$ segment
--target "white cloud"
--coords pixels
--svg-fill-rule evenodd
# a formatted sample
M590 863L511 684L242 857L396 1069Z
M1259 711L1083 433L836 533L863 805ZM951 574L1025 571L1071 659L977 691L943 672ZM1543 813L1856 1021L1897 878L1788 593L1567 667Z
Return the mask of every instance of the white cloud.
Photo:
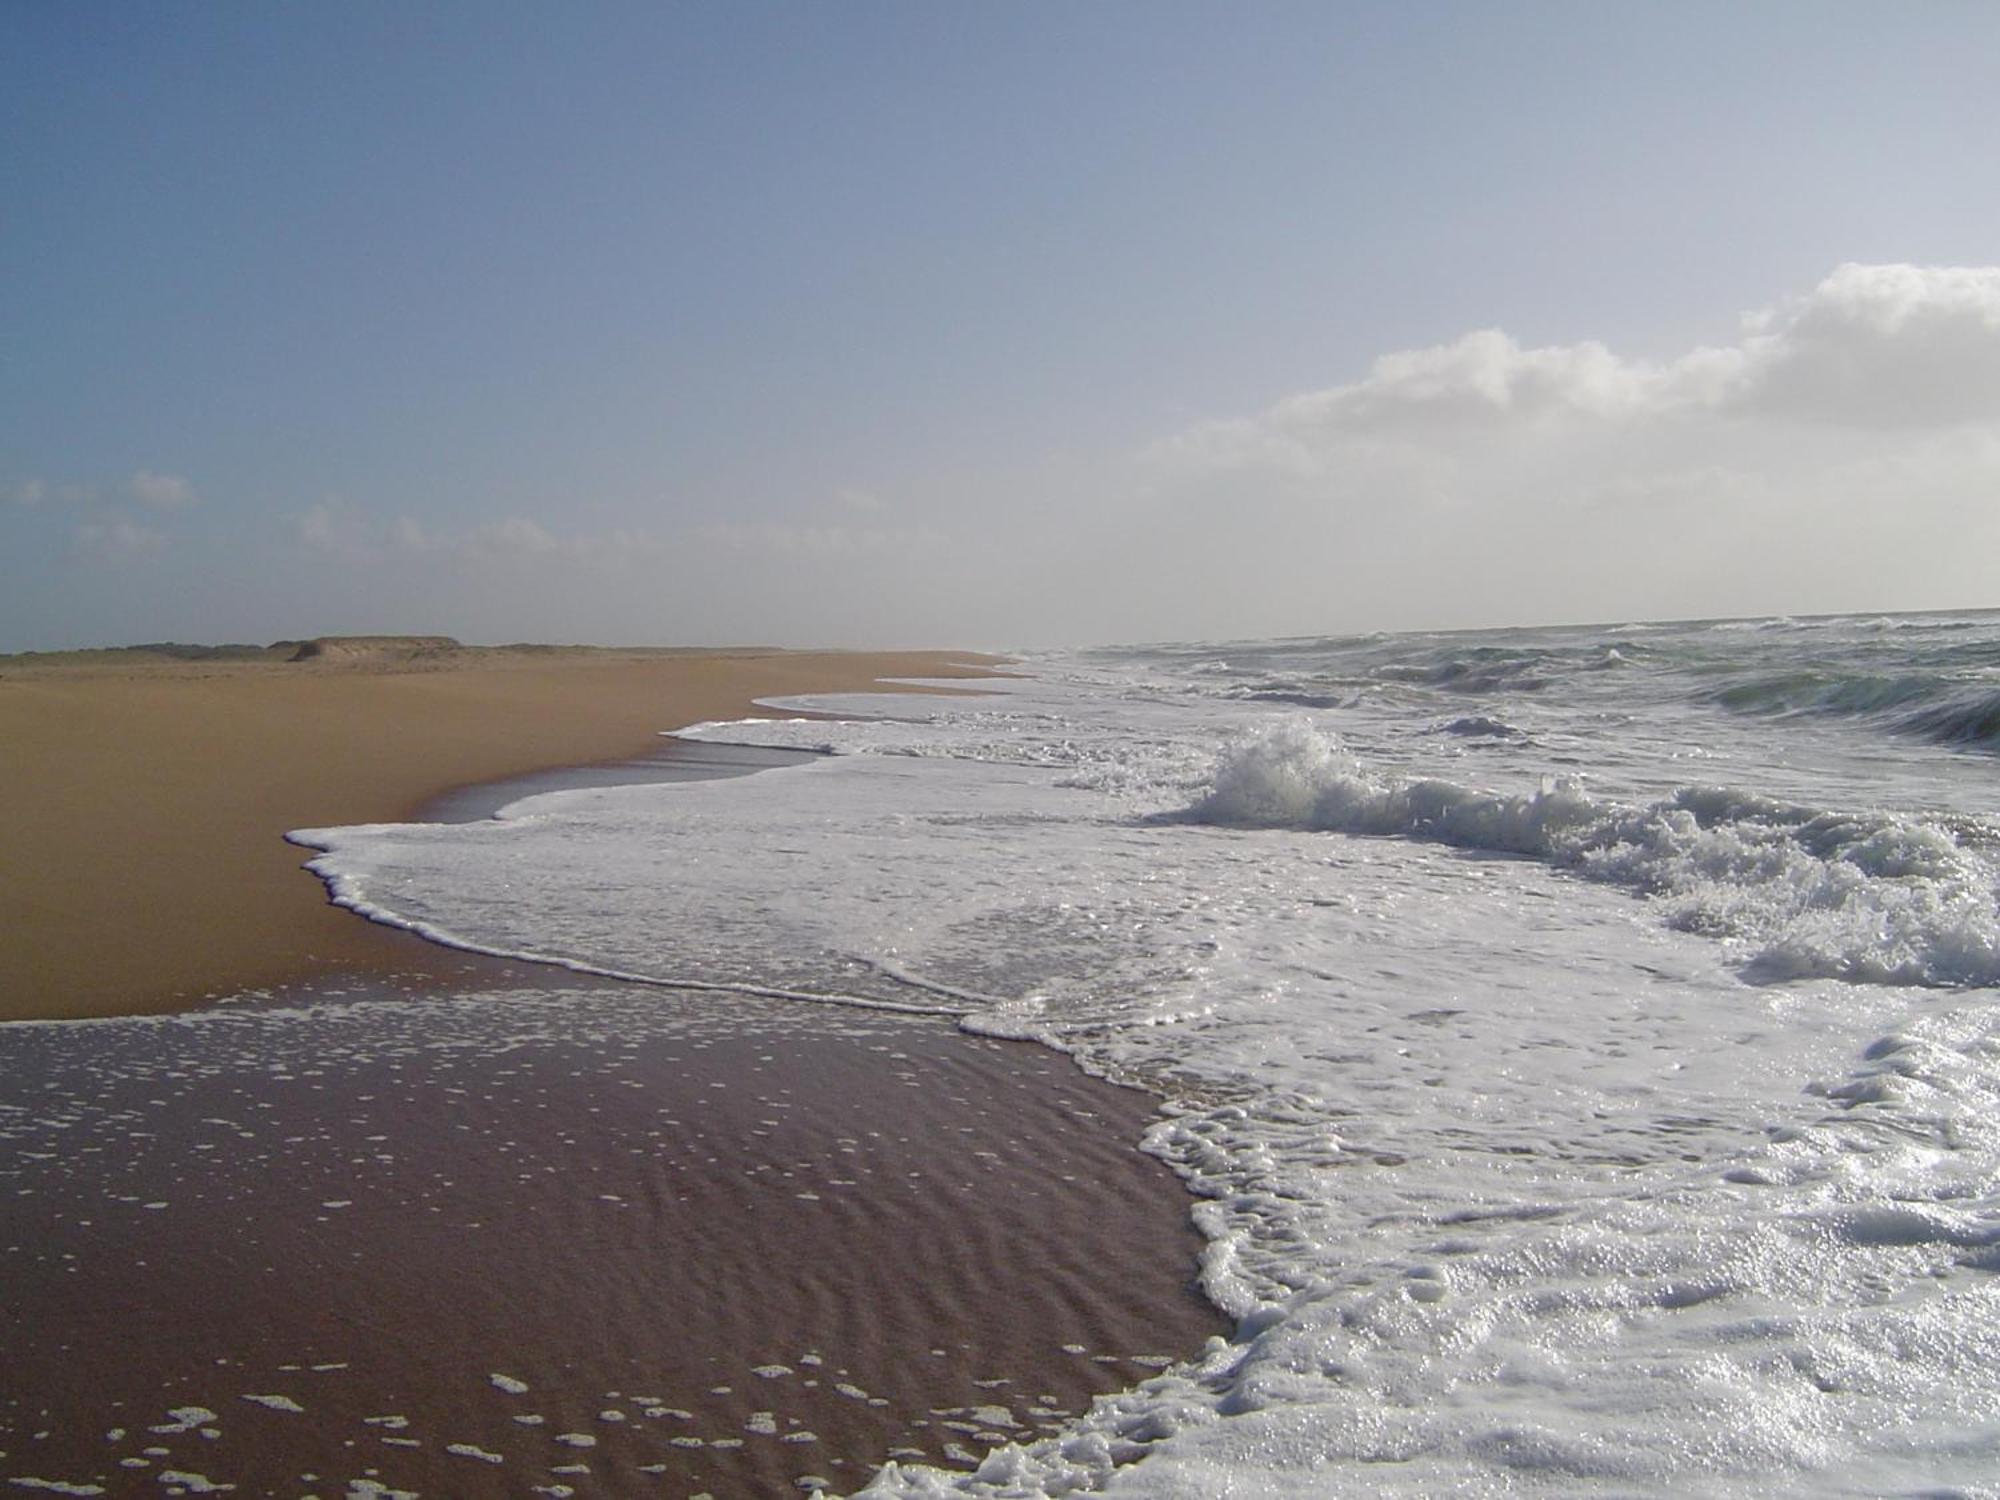
M49 487L41 479L28 479L0 489L0 498L7 503L24 507L38 506L49 497Z
M1359 626L1825 608L1998 603L1984 556L2000 539L2000 270L1845 265L1797 299L1745 318L1738 340L1657 363L1624 357L1596 342L1527 348L1497 329L1377 359L1360 380L1285 398L1255 416L1198 424L1148 451L1141 466L1151 510L1136 526L1159 534L1125 541L1186 582L1196 558L1211 572L1214 613L1226 629L1315 630L1331 614Z
M190 482L181 477L140 470L131 477L128 487L132 498L148 508L160 511L175 511L189 508L197 503L198 498Z
M1155 457L1202 466L1262 465L1302 472L1353 458L1352 444L1444 441L1714 419L1806 421L1834 426L1924 428L2000 422L2000 269L1843 265L1800 300L1746 317L1743 338L1731 347L1695 349L1665 365L1625 359L1595 341L1526 349L1500 330L1479 330L1447 345L1383 355L1360 381L1287 397L1256 417L1202 424L1171 440Z
M1748 372L1738 403L1742 409L1866 427L1990 424L2000 421L2000 268L1923 268L1905 265L1867 266L1842 265L1801 302L1751 320L1742 356Z
M78 556L87 560L100 562L151 555L164 549L167 541L160 533L124 518L114 518L100 522L91 522L78 525L72 534L72 550Z
M1658 374L1619 359L1598 342L1526 350L1497 328L1470 333L1448 346L1387 354L1376 361L1367 379L1354 385L1292 398L1280 408L1286 420L1296 424L1323 424L1362 429L1408 421L1536 420L1568 413L1611 418L1626 415L1655 400Z

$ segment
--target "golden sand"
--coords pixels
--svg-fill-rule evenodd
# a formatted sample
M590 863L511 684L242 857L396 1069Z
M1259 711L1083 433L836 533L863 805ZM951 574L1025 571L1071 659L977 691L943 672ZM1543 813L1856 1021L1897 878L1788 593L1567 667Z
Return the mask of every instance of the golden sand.
M856 653L480 648L382 638L233 659L184 661L138 651L0 659L0 1020L128 1014L180 1008L219 994L348 970L422 971L444 961L433 949L328 905L320 882L300 868L308 853L282 841L286 829L397 820L452 786L646 752L662 730L706 719L744 717L764 695L865 690L882 678L976 676L989 661L966 653Z

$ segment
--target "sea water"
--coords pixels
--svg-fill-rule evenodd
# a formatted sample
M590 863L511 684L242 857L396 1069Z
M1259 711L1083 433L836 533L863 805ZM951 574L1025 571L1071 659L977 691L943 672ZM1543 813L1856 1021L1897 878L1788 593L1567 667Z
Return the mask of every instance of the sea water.
M1182 1174L1206 1243L1202 1285L1236 1329L1047 1438L994 1450L974 1475L890 1466L867 1493L1181 1497L1418 1494L2000 1495L2000 614L1959 614L1185 644L1037 655L985 696L804 699L688 737L831 752L813 763L734 781L557 792L467 826L385 826L304 833L339 900L447 941L591 969L793 1000L949 1013L974 1032L1041 1040L1095 1072L1152 1086L1163 1105L1143 1144Z

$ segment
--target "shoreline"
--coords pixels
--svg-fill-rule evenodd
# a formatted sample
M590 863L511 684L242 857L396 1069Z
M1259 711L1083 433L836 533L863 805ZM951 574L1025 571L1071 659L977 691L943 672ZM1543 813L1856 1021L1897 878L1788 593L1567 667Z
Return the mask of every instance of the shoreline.
M186 1009L230 994L349 972L460 984L469 977L464 956L335 907L284 834L293 828L408 820L453 790L513 777L643 755L673 729L701 720L753 716L759 698L815 692L904 691L884 678L979 678L1002 663L975 653L427 647L329 655L298 661L189 660L134 651L0 660L0 814L10 830L0 854L0 1022L156 1013Z
M1097 1397L1131 1387L1229 1328L1196 1281L1201 1242L1182 1183L1135 1144L1158 1105L1154 1092L1085 1075L1060 1052L965 1034L946 1019L658 987L450 947L337 907L279 829L270 838L294 866L286 891L352 934L363 962L314 961L267 983L233 987L245 1004L63 1016L0 1027L14 1092L0 1129L0 1245L9 1274L0 1317L24 1337L15 1395L0 1398L0 1470L15 1484L115 1485L174 1474L277 1494L301 1474L478 1499L521 1493L649 1492L663 1481L687 1494L850 1492L891 1458L968 1471L994 1446L1057 1434ZM673 698L677 724L754 712L753 697L889 687L878 676L978 676L962 654L779 657L755 653L708 696ZM381 775L369 795L402 795L405 814L488 816L491 802L561 786L565 770L535 767L425 793ZM640 757L571 761L569 775L675 780L666 729L649 729ZM695 745L693 775L742 774L748 767ZM612 684L663 688L671 661ZM516 679L499 696L518 705L536 683ZM923 1267L884 1281L882 1265Z

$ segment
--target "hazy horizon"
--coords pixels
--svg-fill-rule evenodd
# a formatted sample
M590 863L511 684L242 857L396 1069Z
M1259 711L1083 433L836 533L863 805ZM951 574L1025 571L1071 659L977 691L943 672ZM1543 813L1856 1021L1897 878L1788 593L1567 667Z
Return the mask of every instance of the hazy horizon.
M0 652L405 632L480 641L995 647L1993 607L2000 485L2000 203L1977 191L2000 114L1990 83L2000 14L1971 6L1341 6L1005 8L603 5L580 10L367 4L327 11L77 5L0 14L11 315L0 366Z
M422 632L385 629L351 632L296 632L251 640L217 639L203 640L163 639L122 641L90 646L61 646L0 652L0 656L65 655L188 648L201 651L266 650L324 640L378 640L393 642L447 637L458 646L488 650L523 648L635 650L776 650L808 652L815 650L895 651L958 650L1003 654L1011 649L1034 650L991 643L888 641L869 646L803 646L783 641L747 638L699 645L665 640L549 640L478 638L443 630ZM1906 618L1971 616L2000 613L2000 605L1920 609L1804 612L1794 615L1730 615L1588 620L1582 619L1521 620L1431 630L1418 626L1387 632L1328 632L1287 636L1221 636L1064 642L1070 649L1139 649L1190 644L1334 640L1379 635L1424 637L1428 635L1533 634L1600 629L1661 628L1749 622L1865 620L1875 616Z

